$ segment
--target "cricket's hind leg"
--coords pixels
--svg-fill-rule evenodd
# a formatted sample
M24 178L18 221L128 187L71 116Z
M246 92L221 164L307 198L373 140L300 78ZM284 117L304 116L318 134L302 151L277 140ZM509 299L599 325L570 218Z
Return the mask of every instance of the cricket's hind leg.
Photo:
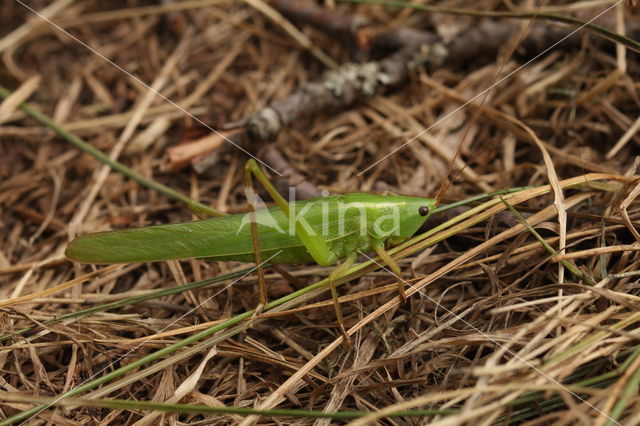
M264 187L285 215L289 218L291 214L289 202L278 192L255 161L251 158L245 165L245 175L250 218L255 261L258 269L259 291L259 303L254 314L254 319L259 315L267 301L266 288L262 263L262 259L259 242L258 228L255 218L255 194L252 177L256 178ZM325 266L333 264L337 259L337 255L328 247L322 235L318 235L304 223L296 220L295 225L296 235L304 245L306 249L317 263ZM329 279L337 320L346 345L350 345L350 341L346 332L337 294L335 282L351 267L357 258L356 253L350 256L329 275Z

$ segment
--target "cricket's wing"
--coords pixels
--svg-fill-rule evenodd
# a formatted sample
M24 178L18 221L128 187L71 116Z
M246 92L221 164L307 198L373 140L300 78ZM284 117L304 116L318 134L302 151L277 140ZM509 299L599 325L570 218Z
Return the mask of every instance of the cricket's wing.
M77 238L70 243L65 254L69 258L80 263L123 263L195 258L210 258L214 260L228 260L253 261L254 255L250 227L243 223L246 215L233 215L193 222L161 225L90 234ZM258 223L268 223L273 226L259 226L261 251L265 259L281 250L277 262L293 263L306 261L306 252L296 236L284 231L288 229L286 216L269 208L258 212ZM265 214L273 214L272 219L261 218Z

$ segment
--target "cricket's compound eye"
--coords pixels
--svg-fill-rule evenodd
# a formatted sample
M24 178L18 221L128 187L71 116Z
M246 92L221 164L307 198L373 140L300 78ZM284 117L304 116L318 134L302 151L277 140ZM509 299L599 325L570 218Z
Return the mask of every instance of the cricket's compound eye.
M426 216L429 214L430 210L431 209L427 206L421 206L418 211L421 216Z

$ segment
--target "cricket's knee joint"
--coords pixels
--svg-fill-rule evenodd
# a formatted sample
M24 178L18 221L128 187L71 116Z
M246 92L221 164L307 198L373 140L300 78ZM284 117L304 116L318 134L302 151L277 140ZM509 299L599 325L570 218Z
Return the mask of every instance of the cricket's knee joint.
M245 170L253 172L254 171L259 167L254 159L249 159L245 164Z
M318 265L323 266L330 266L334 263L333 259L326 258L323 258L319 259L314 259Z

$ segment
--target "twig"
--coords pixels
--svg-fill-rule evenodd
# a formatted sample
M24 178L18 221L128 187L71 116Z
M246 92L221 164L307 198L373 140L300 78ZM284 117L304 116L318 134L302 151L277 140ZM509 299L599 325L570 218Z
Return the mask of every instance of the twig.
M412 33L413 37L408 37L409 43L382 60L369 62L362 64L350 63L325 74L323 81L304 84L287 98L277 101L239 122L231 123L226 127L244 126L248 138L251 142L268 140L277 135L282 128L300 120L307 119L321 112L342 109L365 97L369 97L382 92L388 88L398 85L406 80L411 70L430 62L441 63L444 52L437 43L438 37L433 34L402 30L402 34Z
M357 46L359 52L370 47L375 50L392 50L391 54L381 60L362 63L350 63L326 73L322 81L305 83L287 97L277 101L241 120L225 125L227 129L243 127L245 131L235 139L245 145L271 140L283 129L294 123L308 119L322 112L344 109L365 98L384 92L389 88L399 86L407 80L411 70L426 66L434 68L445 64L449 67L461 67L469 63L471 57L478 63L490 61L518 27L516 23L487 21L461 34L445 44L437 34L431 32L405 28L395 29L378 35L363 44L363 35L372 33L371 28L364 27L363 20L300 2L274 0L269 3L290 18L316 26L331 35L344 39L351 38L350 46ZM522 42L521 47L524 52L539 52L568 36L570 29L551 28L542 24L535 24ZM573 48L579 46L581 38L577 33L563 41L563 48ZM203 159L200 171L213 162L208 159Z
M264 159L281 173L283 176L278 178L275 183L278 190L282 193L283 186L290 188L296 188L296 199L302 200L320 196L318 189L302 175L293 168L279 150L273 144L267 148L263 155Z

